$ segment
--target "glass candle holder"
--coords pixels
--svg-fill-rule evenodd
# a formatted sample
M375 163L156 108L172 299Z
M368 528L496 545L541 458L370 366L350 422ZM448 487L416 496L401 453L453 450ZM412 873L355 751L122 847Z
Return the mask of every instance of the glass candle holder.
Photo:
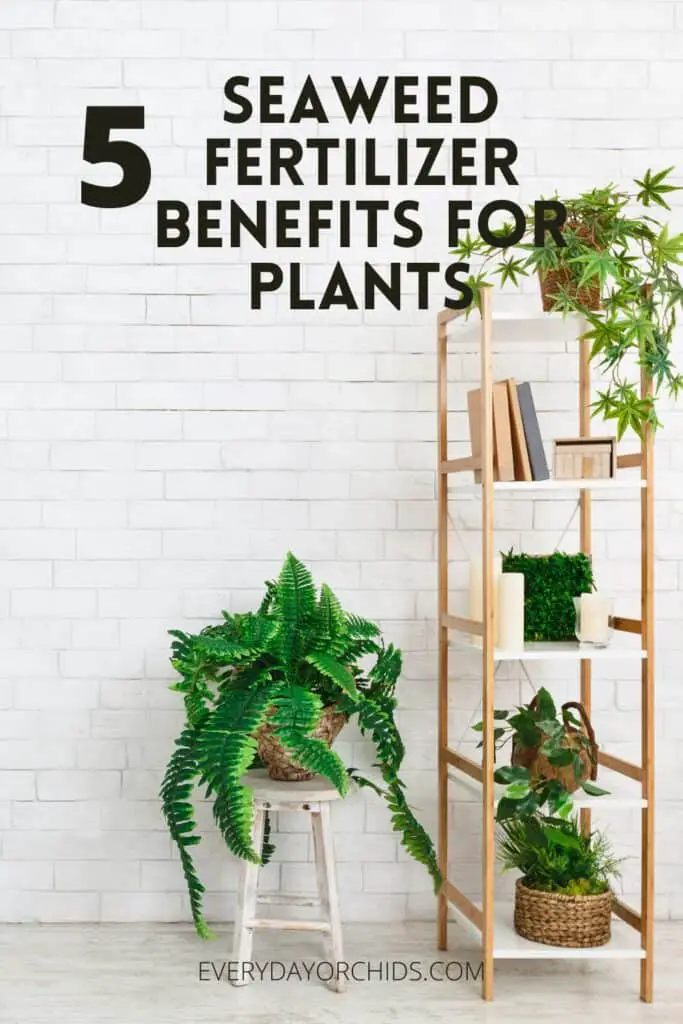
M613 612L613 600L598 593L587 593L574 598L574 603L576 614L575 634L581 646L602 648L608 646L612 638L614 631L610 623Z

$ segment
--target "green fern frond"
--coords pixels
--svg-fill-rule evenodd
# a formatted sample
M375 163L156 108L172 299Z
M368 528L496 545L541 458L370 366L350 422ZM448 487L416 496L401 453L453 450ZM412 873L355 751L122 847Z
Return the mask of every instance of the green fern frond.
M400 769L405 753L405 748L398 729L393 718L394 701L389 698L372 700L364 700L358 706L358 723L363 734L369 732L375 745L379 762L386 777L385 781L394 781Z
M346 668L331 655L323 651L316 651L307 655L304 660L309 664L313 666L323 675L330 679L350 697L355 700L358 696L358 692L354 678Z
M346 796L348 791L348 775L344 764L338 754L321 739L308 736L301 736L298 732L279 729L277 733L278 738L296 764L301 767L315 774L323 776L331 781L342 797Z
M390 811L394 830L401 835L401 844L414 859L426 867L433 881L435 893L440 890L443 880L438 864L433 844L429 835L416 818L406 800L400 784L389 784L386 796L386 801Z
M197 758L200 770L200 784L206 787L206 796L214 795L214 819L230 850L237 856L255 863L260 863L260 856L253 848L252 833L254 813L252 792L240 782L252 764L258 750L254 735L266 718L266 714L280 690L280 684L271 682L258 689L250 687L241 690L224 692L203 728L197 742Z
M323 583L318 604L315 625L315 635L314 640L317 648L323 650L334 650L337 643L342 643L347 631L345 617L340 603L333 591Z
M202 906L205 888L199 879L189 849L200 842L200 837L195 834L196 825L193 808L190 799L199 770L196 754L196 729L186 728L177 740L175 749L169 761L160 790L162 809L171 837L178 849L189 896L192 915L198 935L203 938L213 938L214 936L203 917Z
M279 634L281 654L286 673L292 682L296 671L296 662L303 652L302 633L307 622L314 614L316 609L316 595L314 582L311 573L290 551L286 557L277 583L277 604L279 615L281 620Z

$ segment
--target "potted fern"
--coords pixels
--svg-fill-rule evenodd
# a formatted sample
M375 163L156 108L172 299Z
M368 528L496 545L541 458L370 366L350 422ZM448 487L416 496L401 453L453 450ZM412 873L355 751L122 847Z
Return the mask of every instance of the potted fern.
M548 817L537 813L526 817L513 817L501 822L502 838L499 847L499 859L504 870L516 869L522 873L515 887L514 927L518 933L529 940L551 945L576 948L600 946L609 941L611 933L612 897L610 881L619 874L619 864L604 833L583 834L575 817L569 819Z
M611 184L589 190L574 198L559 197L566 211L566 221L558 232L545 231L541 244L537 244L531 211L521 238L514 225L506 224L497 233L496 246L470 234L452 251L461 261L479 261L468 282L473 294L473 306L478 305L481 289L493 283L519 285L522 279L535 272L539 276L544 311L579 312L589 324L582 340L591 344L591 357L608 375L607 385L594 404L594 413L615 422L619 439L630 428L640 437L646 424L658 427L657 400L663 388L676 398L683 385L683 378L672 361L672 343L678 308L683 304L683 292L677 271L683 257L683 234L672 235L668 226L650 214L653 207L669 210L666 196L680 189L670 183L672 166L658 173L648 170L631 191ZM631 374L633 362L644 368L653 385L653 395L643 398Z
M199 841L191 799L196 787L212 800L214 820L229 850L237 857L264 864L273 851L268 828L262 850L255 850L252 843L253 799L242 778L250 768L267 764L273 776L295 780L319 774L329 779L343 796L347 794L350 778L360 787L370 787L385 800L391 812L393 826L407 851L428 869L437 890L441 883L432 841L409 807L400 774L405 749L394 718L396 685L401 671L401 652L391 644L385 645L377 625L344 611L331 589L324 584L318 594L310 571L289 552L277 580L268 584L258 611L242 614L223 613L223 621L194 634L172 629L172 663L181 678L170 687L182 695L186 718L161 786L162 808L171 836L178 849L197 933L204 938L212 935L202 914L203 887L190 851ZM340 728L353 717L375 744L380 784L347 767L330 745Z

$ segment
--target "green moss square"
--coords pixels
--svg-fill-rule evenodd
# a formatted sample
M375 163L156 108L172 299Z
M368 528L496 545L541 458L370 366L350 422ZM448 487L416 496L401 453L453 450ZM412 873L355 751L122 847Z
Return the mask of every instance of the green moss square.
M550 555L534 556L521 553L514 555L512 551L502 555L503 572L523 573L525 580L525 641L575 641L575 611L573 599L581 594L590 592L595 589L593 572L590 557L584 553L572 554L557 552Z

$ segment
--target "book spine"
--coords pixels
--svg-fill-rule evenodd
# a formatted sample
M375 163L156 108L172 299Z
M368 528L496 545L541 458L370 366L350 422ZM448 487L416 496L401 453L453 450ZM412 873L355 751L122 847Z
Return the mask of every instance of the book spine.
M539 481L548 479L550 475L547 462L530 385L525 382L517 385L519 403L532 473L534 480Z

